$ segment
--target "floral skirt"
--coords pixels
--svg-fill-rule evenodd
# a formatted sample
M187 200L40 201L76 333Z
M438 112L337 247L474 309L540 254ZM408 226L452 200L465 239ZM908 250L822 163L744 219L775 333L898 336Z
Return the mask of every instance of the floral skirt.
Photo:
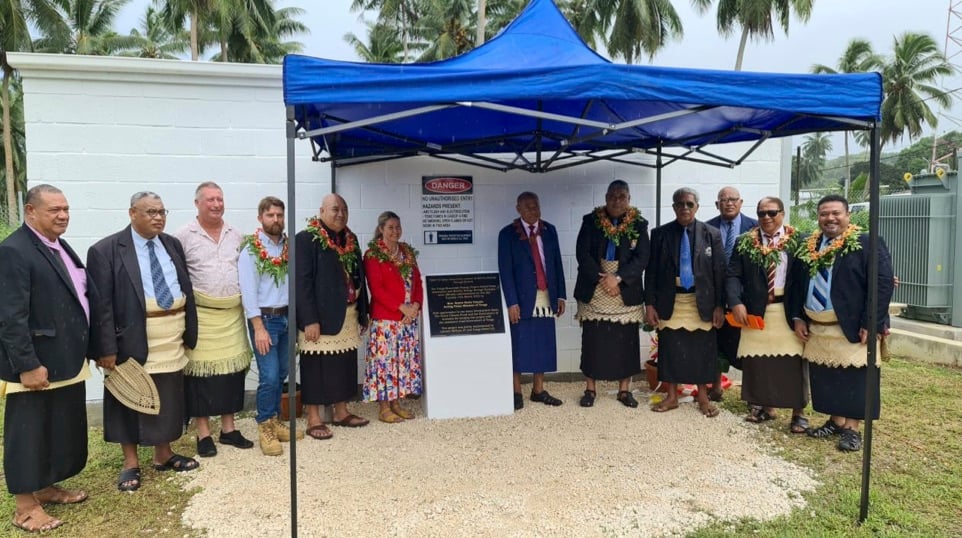
M422 362L418 320L409 324L388 320L372 320L369 328L365 377L361 398L365 401L386 401L399 399L409 394L419 395L422 391Z

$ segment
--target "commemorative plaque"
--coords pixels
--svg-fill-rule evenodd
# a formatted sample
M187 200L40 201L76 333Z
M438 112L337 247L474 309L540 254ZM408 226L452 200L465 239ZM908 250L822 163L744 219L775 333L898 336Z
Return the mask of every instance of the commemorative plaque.
M446 336L492 334L505 332L499 276L497 273L475 273L456 275L438 275L425 277L431 337Z

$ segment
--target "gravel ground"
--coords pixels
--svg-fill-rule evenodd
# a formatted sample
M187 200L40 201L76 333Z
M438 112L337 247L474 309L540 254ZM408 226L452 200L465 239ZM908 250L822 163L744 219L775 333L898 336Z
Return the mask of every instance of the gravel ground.
M800 493L817 485L810 472L776 457L755 432L755 426L724 410L715 419L705 419L690 402L669 413L657 414L646 409L647 391L635 393L641 403L638 409L627 409L614 399L616 383L600 383L595 408L583 409L577 403L583 383L548 383L547 388L566 403L557 409L526 400L524 409L510 416L475 419L431 420L420 418L391 426L376 421L376 404L351 403L351 412L372 420L369 426L357 429L335 428L332 441L305 440L297 444L299 536L504 537L541 536L675 536L719 520L770 519L805 505ZM264 457L258 448L241 450L220 445L218 457L204 460L185 486L203 488L188 505L183 518L188 526L206 530L209 536L234 538L290 535L289 494L289 446L281 457ZM256 440L256 425L250 417L237 421L243 435Z

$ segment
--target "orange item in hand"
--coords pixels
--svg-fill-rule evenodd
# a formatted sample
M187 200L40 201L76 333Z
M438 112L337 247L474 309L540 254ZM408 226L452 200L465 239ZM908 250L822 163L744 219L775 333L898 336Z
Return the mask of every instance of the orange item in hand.
M731 312L726 314L726 319L729 325L733 327L756 329L762 330L765 326L764 317L748 314L747 317L748 325L743 325L737 322Z

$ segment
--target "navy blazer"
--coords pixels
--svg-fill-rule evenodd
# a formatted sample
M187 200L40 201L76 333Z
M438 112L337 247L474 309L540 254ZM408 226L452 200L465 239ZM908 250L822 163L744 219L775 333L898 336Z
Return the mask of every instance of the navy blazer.
M88 249L87 257L88 271L101 293L103 315L93 329L94 359L115 354L118 365L131 358L144 365L148 356L148 346L146 328L146 297L130 225L124 229L101 240ZM186 347L193 349L197 344L198 324L195 300L182 246L178 239L165 233L160 233L157 238L171 258L176 270L179 285L186 299L183 341Z
M621 241L617 247L615 256L619 263L617 274L622 279L619 285L623 302L627 306L641 305L644 298L644 286L643 273L648 264L650 252L650 244L646 220L640 216L634 221L634 227L638 233L638 239L634 241ZM608 241L601 230L595 225L595 213L593 211L584 216L576 242L576 255L578 263L578 270L574 296L579 302L590 303L600 278L601 267L600 260L604 259Z
M89 342L90 326L79 297L70 277L51 251L25 223L0 244L0 342L0 377L5 381L20 383L20 374L43 366L47 368L48 380L52 382L71 379L79 373L84 364ZM59 243L76 266L83 269L82 261L62 238ZM87 295L92 317L96 297L95 288L88 276Z
M758 226L758 221L755 219L748 216L743 213L740 213L741 219L740 228L737 232L738 236L750 230L754 227ZM721 224L722 220L720 214L705 222L707 224L716 228L721 232Z
M522 230L521 226L525 226L520 219L515 219L512 223L501 229L498 239L498 263L503 295L508 306L519 305L522 320L530 318L533 312L537 290L536 268L526 230ZM544 259L544 266L551 308L557 314L558 299L566 299L565 281L558 234L554 226L542 220L541 224L542 230L541 236Z
M725 288L727 304L731 307L743 304L749 314L763 317L768 303L768 291L767 268L761 266L752 261L749 256L735 250L728 266ZM805 265L796 258L794 252L786 250L787 257L786 276L784 288L784 301L786 305L797 300L798 295L801 294L803 304L805 290L800 289L801 272L807 270ZM794 329L794 323L791 314L786 306L785 313L786 322L790 328ZM797 245L804 244L805 237L798 235L801 239L793 242Z
M675 220L652 230L651 242L651 258L645 276L645 303L654 307L661 319L670 319L673 313L676 290L676 278L679 274L679 255L681 236L684 228ZM700 318L704 321L711 321L715 307L724 307L724 283L726 268L719 230L695 219L691 242L693 250L692 265L695 281L695 290L696 302Z
M862 248L837 257L834 261L831 272L832 281L830 295L833 307L841 328L847 339L852 343L860 342L859 329L868 329L868 293L869 235L863 232L858 239ZM883 239L880 236L878 258L878 284L877 331L882 334L889 326L889 306L894 289L894 276L890 255ZM785 303L792 317L809 321L804 312L804 305L807 300L810 277L807 263L798 263L802 267L799 284L800 294L790 303Z
M304 230L295 235L296 261L295 265L296 317L297 328L301 330L314 323L320 323L320 335L337 335L342 328L345 320L347 302L347 288L344 275L344 268L336 252L332 249L323 249L310 231ZM351 276L356 292L356 302L359 324L365 328L368 323L368 295L365 280L362 253L359 243L357 245L357 267ZM353 236L356 244L357 236Z

